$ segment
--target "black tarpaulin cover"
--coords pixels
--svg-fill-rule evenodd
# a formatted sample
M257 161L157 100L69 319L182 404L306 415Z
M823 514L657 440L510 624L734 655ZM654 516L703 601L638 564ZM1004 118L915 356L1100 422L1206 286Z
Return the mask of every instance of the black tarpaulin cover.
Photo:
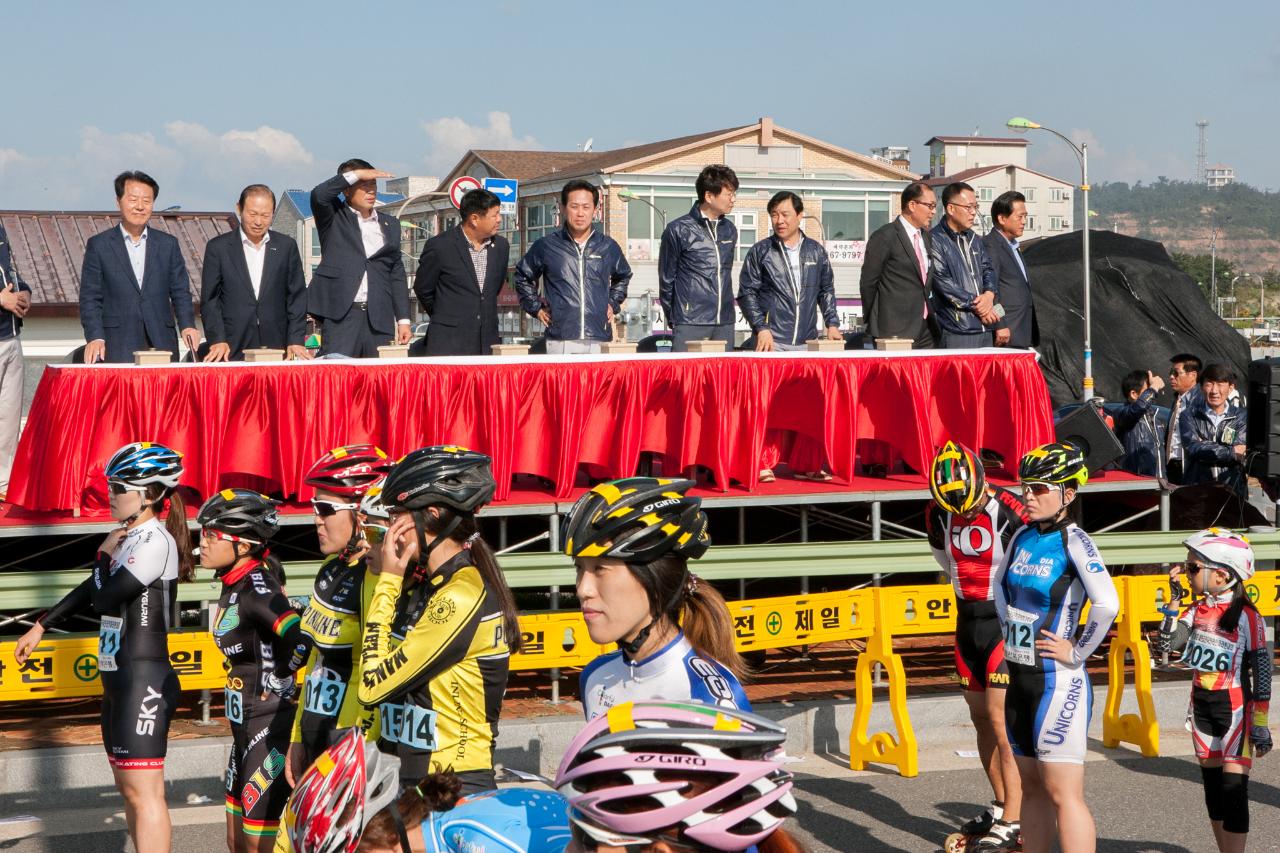
M1247 340L1212 311L1196 282L1175 265L1162 244L1106 231L1091 231L1092 281L1091 295L1093 364L1096 396L1119 401L1121 378L1134 369L1145 369L1167 377L1170 356L1183 352L1197 354L1205 365L1219 361L1234 366L1240 391L1244 395L1250 352ZM1041 338L1041 363L1055 408L1082 399L1083 351L1082 234L1075 232L1034 242L1025 249L1023 256L1033 291Z

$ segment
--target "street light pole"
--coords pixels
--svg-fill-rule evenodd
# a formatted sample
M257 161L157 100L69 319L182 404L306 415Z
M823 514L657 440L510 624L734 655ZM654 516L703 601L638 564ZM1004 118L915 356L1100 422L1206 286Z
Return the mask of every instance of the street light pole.
M1216 302L1216 240L1217 228L1215 224L1211 236L1211 242L1210 246L1211 250L1211 293Z
M1085 401L1091 400L1094 395L1094 383L1092 367L1091 328L1091 270L1088 197L1090 189L1088 175L1087 143L1076 144L1062 133L1022 117L1014 117L1007 122L1007 127L1016 132L1022 133L1032 129L1041 129L1051 133L1065 142L1076 155L1081 167L1081 182L1079 189L1083 195L1082 199L1084 220L1082 229L1084 341L1083 345L1084 373L1082 395Z

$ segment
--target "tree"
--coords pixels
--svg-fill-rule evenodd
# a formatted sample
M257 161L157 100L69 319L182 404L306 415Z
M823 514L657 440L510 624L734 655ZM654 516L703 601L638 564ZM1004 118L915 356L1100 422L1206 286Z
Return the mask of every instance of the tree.
M1171 258L1177 266L1199 284L1207 299L1211 297L1212 291L1210 274L1211 268L1215 267L1210 254L1172 253ZM1231 279L1237 274L1235 262L1219 256L1214 270L1218 278L1218 294L1222 295L1226 287L1230 285Z

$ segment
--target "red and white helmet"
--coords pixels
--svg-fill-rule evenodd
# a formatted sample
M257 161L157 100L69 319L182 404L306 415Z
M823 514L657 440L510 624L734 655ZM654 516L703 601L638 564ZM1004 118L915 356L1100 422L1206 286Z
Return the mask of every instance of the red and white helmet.
M359 727L355 727L321 755L303 775L289 798L282 816L283 831L287 833L295 853L353 853L369 821L381 810L396 801L399 790L399 758L381 753L374 744L366 742Z
M305 483L316 489L330 492L343 497L359 499L371 485L386 476L393 464L385 452L370 443L334 448L316 461L306 475Z
M571 820L599 844L619 845L654 843L661 838L695 843L718 850L743 851L772 834L795 809L792 775L781 766L786 730L772 721L750 713L700 704L647 702L619 704L590 722L570 745L558 771L554 786L569 800Z
M1254 552L1248 540L1242 535L1228 529L1212 527L1193 534L1183 541L1184 546L1196 554L1210 567L1222 569L1231 572L1240 582L1246 582L1253 576L1255 569Z

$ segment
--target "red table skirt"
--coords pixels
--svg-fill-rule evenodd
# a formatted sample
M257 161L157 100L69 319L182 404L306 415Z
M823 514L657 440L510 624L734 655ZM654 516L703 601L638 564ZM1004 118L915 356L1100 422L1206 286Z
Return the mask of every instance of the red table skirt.
M374 442L396 457L424 445L453 443L492 455L500 501L518 472L553 480L558 498L570 495L579 466L587 463L595 476L623 477L635 473L641 452L659 453L669 474L697 464L709 468L723 488L732 478L750 490L756 483L766 428L791 429L822 442L832 474L851 481L858 441L881 439L917 471L924 470L934 449L950 436L974 447L992 448L1011 460L1054 437L1048 391L1032 353L985 351L929 355L909 353L673 355L307 362L153 367L52 366L41 378L18 450L7 497L26 509L99 511L106 506L101 471L113 451L133 440L161 442L185 453L184 483L204 497L227 485L249 485L306 499L303 477L315 458L341 444Z

